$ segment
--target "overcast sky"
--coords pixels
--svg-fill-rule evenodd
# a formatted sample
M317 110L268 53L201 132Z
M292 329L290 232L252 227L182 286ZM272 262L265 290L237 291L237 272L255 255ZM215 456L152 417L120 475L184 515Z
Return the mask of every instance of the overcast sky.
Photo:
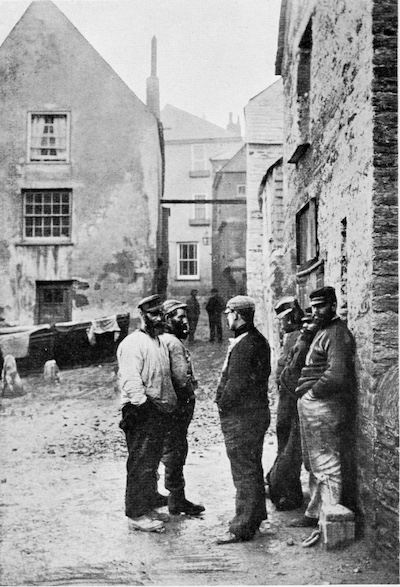
M274 74L280 5L282 0L53 0L60 9L141 100L145 101L146 78L150 75L151 37L156 34L158 45L158 75L160 82L161 108L167 103L225 127L228 121L229 111L233 112L235 122L239 114L243 125L243 109L250 99L278 79ZM27 0L0 0L0 44L2 43L31 2Z

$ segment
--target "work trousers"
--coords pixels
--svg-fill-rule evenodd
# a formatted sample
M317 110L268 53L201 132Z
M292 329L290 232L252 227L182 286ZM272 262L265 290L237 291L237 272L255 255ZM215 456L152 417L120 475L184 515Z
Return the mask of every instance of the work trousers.
M188 445L187 436L188 428L193 416L195 404L195 399L194 397L186 402L178 402L178 406L171 416L171 424L165 438L164 449L162 459L165 469L165 488L172 493L184 490L185 484L183 470L188 452Z
M198 321L198 317L194 318L188 318L189 336L189 342L193 342L194 340L195 332L197 328Z
M146 514L154 508L157 502L157 476L158 468L162 455L165 438L170 425L171 415L160 411L156 406L152 405L144 419L133 418L131 423L125 431L126 440L128 452L125 509L126 517L136 518Z
M230 524L230 532L234 534L241 539L247 540L253 537L261 522L267 518L265 498L265 490L262 463L262 457L264 438L270 422L270 414L268 406L261 406L251 409L239 409L232 411L228 414L220 414L221 428L223 433L227 454L230 461L233 482L236 488L235 515Z
M267 475L267 480L269 487L270 498L278 510L287 510L299 508L302 504L303 496L300 478L302 461L302 454L300 428L297 406L297 398L281 386L279 393L279 400L277 410L277 418L276 431L278 446L277 456L271 469Z
M313 398L309 392L298 401L298 407L301 430L301 439L304 465L309 474L310 500L305 515L314 518L319 518L320 512L323 505L335 505L341 503L342 493L341 448L341 435L344 412L342 406L335 401Z
M219 342L223 341L222 340L222 325L221 316L220 314L216 316L214 315L209 315L210 340L211 342L215 340L216 337Z

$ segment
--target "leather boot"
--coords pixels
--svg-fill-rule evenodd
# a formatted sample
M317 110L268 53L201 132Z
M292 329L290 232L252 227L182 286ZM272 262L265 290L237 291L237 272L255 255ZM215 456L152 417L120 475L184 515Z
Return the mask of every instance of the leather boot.
M183 490L175 492L171 492L168 498L168 508L171 515L178 515L182 513L192 516L196 516L201 514L205 510L204 506L195 504L187 500Z

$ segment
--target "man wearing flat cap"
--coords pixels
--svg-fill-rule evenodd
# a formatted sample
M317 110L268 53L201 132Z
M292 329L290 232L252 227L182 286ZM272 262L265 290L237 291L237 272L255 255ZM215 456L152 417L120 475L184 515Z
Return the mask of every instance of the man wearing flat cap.
M165 467L165 488L169 491L168 506L170 514L177 515L182 513L193 516L201 514L205 509L202 505L195 504L186 499L185 492L185 482L183 470L188 452L187 434L189 425L193 417L195 402L195 395L194 391L197 386L193 371L191 356L182 341L188 337L188 321L186 311L186 304L174 299L164 301L162 306L164 318L165 333L160 336L169 350L172 379L178 402L176 407L171 417L171 426L166 436L162 461Z
M340 504L347 505L343 500L343 441L346 429L355 426L351 420L355 399L354 340L346 325L336 314L337 301L334 287L327 286L311 292L310 297L313 319L318 328L307 355L296 390L299 399L298 404L304 465L309 473L310 501L303 518L291 521L291 526L311 527L318 525L321 507ZM346 450L352 450L349 445Z
M224 544L252 540L262 521L267 518L262 461L264 437L269 425L270 419L268 400L268 380L270 373L270 348L267 341L254 325L255 304L251 297L239 295L229 300L225 311L229 327L235 338L231 339L217 391L216 397L227 454L230 461L233 480L236 490L236 509L234 518L230 522L228 533L217 539L217 544Z
M161 301L159 295L152 295L141 300L138 305L141 321L141 328L136 330L126 337L118 347L117 354L119 369L118 377L121 394L122 418L120 426L125 433L128 451L125 505L125 513L134 529L149 532L163 530L167 515L157 512L157 507L163 504L157 491L157 473L162 454L165 437L170 425L171 415L177 404L177 398L172 384L168 349L164 341L159 336L163 330Z
M295 390L301 369L304 365L306 355L312 339L309 329L302 330L304 313L300 307L296 298L292 296L286 296L279 300L275 307L276 315L280 322L281 329L284 333L282 352L278 360L277 370L277 385L279 396L277 411L276 432L278 448L276 458L271 469L266 476L266 480L269 490L269 497L278 510L292 510L301 507L303 500L303 495L300 478L302 462L302 457L299 420L297 409L297 398Z

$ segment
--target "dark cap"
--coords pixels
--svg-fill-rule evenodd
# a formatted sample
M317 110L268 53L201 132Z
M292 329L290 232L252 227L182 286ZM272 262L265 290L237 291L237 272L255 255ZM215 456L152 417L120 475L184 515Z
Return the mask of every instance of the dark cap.
M255 309L255 302L251 297L242 295L238 295L228 300L224 313L228 313L231 309L236 311L250 309Z
M211 293L218 293L218 289L216 288L212 288L211 291Z
M337 301L335 290L332 286L327 286L316 290L310 293L310 300L311 306L314 306L320 304L332 303L336 303Z
M196 289L192 289L190 293L192 295L196 295L198 292L198 290Z
M293 296L285 296L278 301L274 308L277 316L277 318L281 318L293 311L297 307L299 307L297 299Z
M153 312L161 310L162 306L161 299L159 295L155 294L142 299L138 304L138 308L143 312Z
M164 315L168 315L176 310L181 309L185 309L187 308L187 304L175 299L171 299L164 301L162 305L162 308Z

